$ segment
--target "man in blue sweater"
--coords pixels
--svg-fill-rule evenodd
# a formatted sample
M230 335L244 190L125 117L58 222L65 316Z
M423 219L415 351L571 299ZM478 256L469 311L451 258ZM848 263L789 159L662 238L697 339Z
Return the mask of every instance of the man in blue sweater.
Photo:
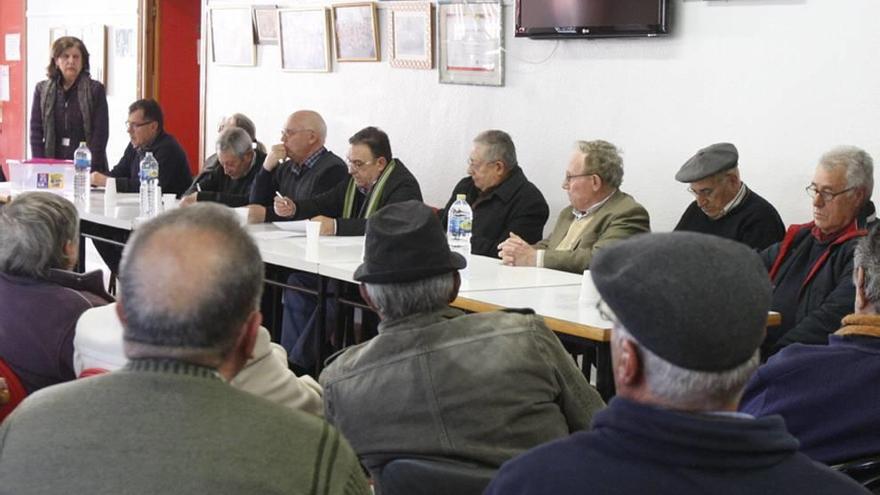
M778 414L784 417L788 429L800 442L800 451L818 461L831 464L880 453L880 430L876 426L876 419L880 411L880 390L876 383L880 370L880 263L880 230L874 228L868 236L859 239L854 252L855 312L843 318L843 327L828 337L828 345L793 344L783 349L760 368L746 388L740 410L758 416Z
M506 463L485 493L492 495L597 493L605 495L647 493L662 495L699 493L726 494L760 493L793 494L813 493L860 494L870 493L854 481L797 453L798 443L779 416L756 418L736 412L742 389L757 366L772 291L759 256L744 244L714 236L681 232L636 236L599 252L591 265L591 275L613 322L611 344L614 376L618 394L605 409L594 416L591 430L543 445Z

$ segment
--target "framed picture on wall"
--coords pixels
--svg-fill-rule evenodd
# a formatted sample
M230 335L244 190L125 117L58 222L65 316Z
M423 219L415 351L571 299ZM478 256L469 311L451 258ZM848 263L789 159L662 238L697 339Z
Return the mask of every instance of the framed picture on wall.
M330 64L329 14L325 7L302 9L281 9L277 11L279 28L281 61L282 70L288 71L311 72L330 72Z
M254 66L256 62L256 48L254 42L254 34L251 7L217 7L211 9L209 19L212 44L212 58L214 63L218 65L241 66Z
M502 6L500 1L468 1L452 0L438 3L439 57L439 82L444 83L498 86L503 86L504 79L503 30Z
M253 7L253 16L254 24L256 28L257 44L278 44L278 18L275 5L258 5Z
M333 6L333 21L335 37L336 57L338 61L376 61L380 60L379 49L377 12L374 1L362 3L338 4Z
M106 26L102 24L92 24L88 25L56 27L50 28L49 52L56 39L66 36L70 36L75 37L81 40L90 54L90 75L92 79L98 81L107 86L107 76L106 72L107 60L107 33Z
M433 4L429 2L402 2L391 5L390 25L391 55L390 63L393 67L404 68L433 69Z

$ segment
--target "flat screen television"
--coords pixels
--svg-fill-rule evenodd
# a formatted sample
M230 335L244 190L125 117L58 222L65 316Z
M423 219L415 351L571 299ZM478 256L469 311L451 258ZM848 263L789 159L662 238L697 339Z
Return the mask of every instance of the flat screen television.
M655 36L667 34L668 28L667 12L668 0L516 0L515 17L515 37L545 38L586 38Z

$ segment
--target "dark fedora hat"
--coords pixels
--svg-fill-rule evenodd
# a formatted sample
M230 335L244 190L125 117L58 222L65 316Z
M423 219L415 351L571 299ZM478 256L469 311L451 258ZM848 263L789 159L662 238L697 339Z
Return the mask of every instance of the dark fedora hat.
M367 222L364 261L354 273L354 279L360 282L381 284L388 283L410 282L463 269L466 265L465 257L450 251L445 234L436 215L429 207L418 201L411 200L386 206L370 216Z

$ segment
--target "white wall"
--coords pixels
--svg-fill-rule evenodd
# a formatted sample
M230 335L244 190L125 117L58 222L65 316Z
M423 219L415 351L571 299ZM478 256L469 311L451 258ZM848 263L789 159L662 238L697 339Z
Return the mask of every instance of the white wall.
M28 48L27 81L28 94L27 105L28 117L33 103L33 93L35 85L45 79L50 53L50 29L57 27L102 24L107 26L107 95L109 114L109 140L107 150L108 161L111 168L120 159L129 140L123 124L128 116L127 106L137 99L137 17L138 0L88 0L82 1L60 0L28 0L27 5L27 44ZM114 44L116 31L122 29L132 30L130 56L117 57ZM97 49L86 44L93 58ZM30 157L30 144L26 150Z
M803 190L810 181L819 154L837 144L855 144L880 158L880 136L876 130L880 107L880 32L875 26L880 14L880 2L873 0L775 0L689 1L673 0L673 35L662 39L575 40L562 42L513 39L513 6L505 6L506 67L505 88L439 85L437 71L394 69L388 63L388 3L380 3L382 63L334 63L332 74L281 73L278 46L259 46L257 68L208 66L207 101L208 148L212 146L214 125L221 116L240 111L254 118L261 141L275 142L289 112L309 107L323 114L329 125L328 148L344 156L348 136L367 125L378 125L389 133L394 153L416 172L428 203L442 206L456 181L464 175L471 138L484 128L499 128L512 133L525 173L541 188L551 205L550 228L559 209L568 203L559 185L574 140L604 138L624 148L625 174L623 189L636 197L651 212L653 230L670 230L692 197L672 178L677 168L699 148L717 141L732 141L739 147L742 175L749 185L777 206L786 224L810 219L809 201Z

